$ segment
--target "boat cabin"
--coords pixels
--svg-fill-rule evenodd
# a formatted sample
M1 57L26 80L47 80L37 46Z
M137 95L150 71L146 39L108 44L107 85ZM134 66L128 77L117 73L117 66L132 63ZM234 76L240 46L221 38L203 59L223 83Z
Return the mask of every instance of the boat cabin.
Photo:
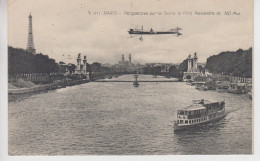
M178 110L177 115L177 124L194 124L198 123L205 122L211 119L224 114L224 102L211 102L203 100L195 100L192 105L182 110Z

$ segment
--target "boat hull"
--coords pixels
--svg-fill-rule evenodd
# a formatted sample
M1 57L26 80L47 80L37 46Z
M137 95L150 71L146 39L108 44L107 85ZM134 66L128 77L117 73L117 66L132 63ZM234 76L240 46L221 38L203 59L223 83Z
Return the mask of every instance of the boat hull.
M174 131L179 131L195 127L206 124L216 121L218 121L225 117L227 114L225 113L224 115L211 119L204 122L196 123L197 124L192 124L180 126L175 123L174 124Z

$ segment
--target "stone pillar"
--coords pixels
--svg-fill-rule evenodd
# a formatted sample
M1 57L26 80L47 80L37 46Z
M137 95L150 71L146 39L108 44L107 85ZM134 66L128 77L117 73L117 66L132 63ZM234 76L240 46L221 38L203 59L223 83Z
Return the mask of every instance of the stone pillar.
M79 52L77 60L76 72L80 72L81 62L81 54Z
M131 63L131 54L129 54L129 63Z
M193 61L193 71L197 71L198 70L197 65L197 61L198 59L196 51L194 54Z
M126 61L124 59L124 54L122 54L122 61Z
M83 73L86 73L87 67L87 63L86 56L85 54L83 61Z
M191 55L189 55L188 60L188 67L187 72L191 72L192 70L192 65L191 62L192 64L191 60L192 62Z

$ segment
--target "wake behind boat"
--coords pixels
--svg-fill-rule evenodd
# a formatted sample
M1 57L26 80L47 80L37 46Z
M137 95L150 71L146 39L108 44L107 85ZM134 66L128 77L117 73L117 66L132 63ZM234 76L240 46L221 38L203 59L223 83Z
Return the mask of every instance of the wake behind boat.
M222 118L226 116L225 107L225 103L224 101L216 102L212 102L202 99L200 100L194 100L192 105L183 110L178 110L177 117L177 119L174 124L174 130L179 130L191 127L210 122L221 119Z

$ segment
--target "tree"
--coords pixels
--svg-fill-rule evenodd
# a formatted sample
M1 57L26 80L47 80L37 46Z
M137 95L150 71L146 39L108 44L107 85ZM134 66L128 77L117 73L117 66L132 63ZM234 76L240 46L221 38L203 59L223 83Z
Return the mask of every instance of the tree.
M177 67L174 65L173 65L169 67L169 71L170 75L176 76L177 78L178 72Z
M231 51L222 52L217 55L210 56L207 60L205 68L210 72L220 74L230 75L242 77L252 77L252 48L247 49L249 50L244 50L240 49L236 51L230 52Z
M183 78L183 73L186 72L187 72L188 68L188 59L186 59L179 65L178 72L178 78Z
M91 68L92 72L101 72L101 64L97 62L93 62L95 63L91 64Z
M59 69L59 65L56 63L54 59L50 59L47 55L44 55L40 53L35 55L22 49L10 47L8 47L8 73L11 75L29 73L48 73L57 72Z

